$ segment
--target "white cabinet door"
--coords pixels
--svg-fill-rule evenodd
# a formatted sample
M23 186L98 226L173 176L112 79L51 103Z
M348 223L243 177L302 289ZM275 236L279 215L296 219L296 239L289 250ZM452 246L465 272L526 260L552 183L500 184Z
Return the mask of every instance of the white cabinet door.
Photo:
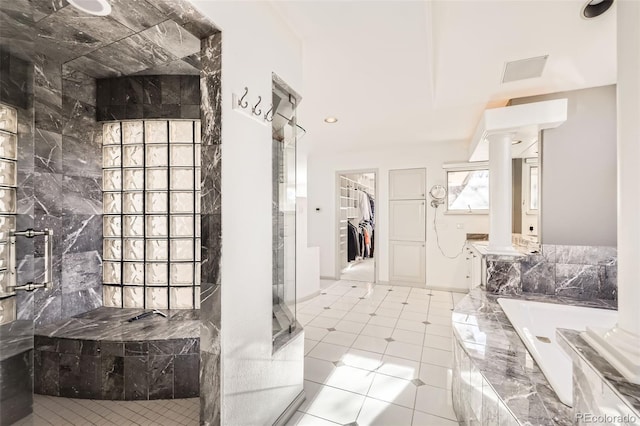
M390 240L395 241L404 241L425 242L425 200L403 200L401 201L390 201Z
M425 283L426 274L425 263L425 242L420 242L390 241L390 278L391 282Z
M422 168L416 169L390 170L389 173L389 199L394 200L425 199L426 191L426 169Z

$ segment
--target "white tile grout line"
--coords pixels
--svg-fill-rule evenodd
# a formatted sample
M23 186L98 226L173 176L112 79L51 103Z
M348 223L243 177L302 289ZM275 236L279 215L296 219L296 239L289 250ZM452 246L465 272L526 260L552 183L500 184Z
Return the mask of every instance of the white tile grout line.
M330 307L337 303L343 303L343 300L351 290L346 290L339 295L334 291L331 293L327 291L336 287L345 287L351 283L344 281L338 281L329 286L325 289L324 294L317 296L317 298L311 299L305 303L305 306L309 306L314 304L318 297L325 295L330 295L327 305L323 304L316 304L318 307L316 314L306 314L310 319L306 322L308 324L321 315L323 311L318 309L323 305ZM431 313L432 301L443 307L438 309L444 309L444 304L450 311L455 304L455 301L451 292L441 292L446 294L444 303L435 302L432 291L429 291L428 296L424 299L428 301L425 314L426 314L427 322ZM311 382L316 383L322 386L326 386L365 397L357 415L359 416L366 400L366 398L370 398L392 405L396 405L400 407L407 408L403 406L374 398L368 395L373 384L373 380L365 395L349 391L322 383L314 382L316 381L308 380ZM417 361L412 359L413 362L417 362L419 366L418 371L417 378L419 378L423 363L440 367L444 367L440 365L422 361L425 349L425 343L427 334L427 328L425 325L425 330L423 333L423 341L422 341L420 357ZM403 291L399 292L399 297L394 295L393 294L394 301L388 300L392 302L399 302L400 299L406 302L411 298L411 289L408 291ZM378 298L369 298L370 302L376 299L380 299L375 302L375 307L370 307L375 313L390 295L389 291L384 297ZM403 330L397 328L398 322L403 312L416 312L405 310L407 305L404 305L396 317L393 327L389 327L392 329L392 334L397 330ZM359 285L358 288L366 287L368 293L364 296L372 296L375 292L375 286L368 285L364 286ZM413 422L415 414L419 386L416 386L416 393L413 404L412 413L412 422ZM322 359L311 356L310 353L322 340L320 340L315 343L313 347L309 349L309 354L305 355L305 358L312 358L327 361ZM352 368L378 373L377 369L373 370L369 370L352 366ZM358 336L358 337L362 336L362 329L357 333L350 333ZM336 345L337 346L347 347L349 349L353 349L353 342L350 346ZM363 328L370 324L371 317L364 324ZM351 313L353 308L360 302L356 302L348 312ZM339 322L344 320L344 317L336 320ZM445 382L444 387L445 390L450 391L446 386ZM386 354L386 346L385 351L380 355L383 356ZM387 286L379 288L383 290ZM449 301L445 301L448 297ZM393 288L386 288L388 290ZM440 325L439 323L434 325ZM317 328L323 328L322 326ZM442 335L437 337L443 337ZM433 386L439 388L439 386ZM385 375L384 373L379 373ZM394 377L394 376L388 375Z
M41 404L42 408L63 421L71 423L82 418L83 424L115 424L127 420L137 423L157 422L160 416L164 419L171 418L174 422L187 423L197 419L189 414L197 411L197 399L194 404L188 400L162 401L158 400L144 401L110 401L66 399L62 405L53 397L39 397L35 404ZM412 288L394 293L387 291L383 296L380 292L387 290L398 290L390 286L348 281L336 281L324 289L320 295L301 304L300 310L306 307L316 307L308 312L299 312L307 317L306 325L323 315L324 308L340 304L340 310L346 312L345 316L351 313L366 313L352 310L359 304L366 305L368 313L374 313L381 309L388 309L390 313L396 310L392 307L400 303L408 303L412 296ZM398 323L403 313L425 314L427 321L432 314L432 308L442 311L456 305L452 292L443 292L444 299L440 296L437 301L431 292L425 298L419 297L415 299L427 301L425 311L408 310L407 305L402 306L400 310L390 316L378 315L389 319L394 324L388 327L392 336L397 330L415 332L398 328ZM321 386L325 386L364 397L355 419L360 416L367 398L403 408L408 407L369 396L373 380L364 394L353 392L333 386L308 380ZM424 327L422 341L419 359L405 358L419 364L415 378L419 378L424 364L447 368L424 360L426 338L432 334L427 333L428 327ZM369 325L377 325L370 322L374 317L369 317L366 322L355 321L363 326L358 333L344 332L357 336L350 346L336 345L350 350L359 336L371 337L362 334L362 330ZM380 366L374 369L368 369L355 366L350 366L357 369L396 378L398 377L378 371ZM419 386L416 386L416 393L414 397L411 418L414 422ZM388 341L383 352L372 351L382 357L387 355ZM337 322L348 321L343 318L324 317ZM308 349L310 353L323 340L321 339ZM50 424L46 419L39 416L36 409L35 416ZM308 355L304 358L323 359ZM449 325L433 324L444 327L450 327ZM450 336L436 336L450 339ZM409 322L419 322L415 320L405 320ZM163 407L159 413L158 406ZM117 407L120 412L113 411Z
M48 417L55 416L60 421L74 425L117 425L128 422L135 424L145 423L156 424L159 417L170 418L174 423L198 425L198 416L191 416L195 412L199 412L198 399L170 400L123 401L88 400L71 398L60 398L48 396L35 395L34 406L34 418L37 424L52 424L39 414L43 414ZM161 406L161 414L157 416L154 415Z

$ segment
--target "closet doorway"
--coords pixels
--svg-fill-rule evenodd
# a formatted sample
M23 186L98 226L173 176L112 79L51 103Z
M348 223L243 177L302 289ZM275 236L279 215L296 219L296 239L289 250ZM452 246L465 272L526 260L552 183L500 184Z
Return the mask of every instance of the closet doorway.
M377 254L376 249L376 228L377 224L376 191L377 170L356 170L356 171L337 172L337 246L337 267L336 276L343 280L368 282L375 283L377 278L376 267Z

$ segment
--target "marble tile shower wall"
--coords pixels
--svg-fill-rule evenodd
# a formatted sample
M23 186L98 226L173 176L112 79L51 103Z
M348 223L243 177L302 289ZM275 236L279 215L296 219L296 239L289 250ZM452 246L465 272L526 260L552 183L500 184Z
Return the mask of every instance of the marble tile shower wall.
M146 75L142 76L131 76L112 78L97 79L97 121L105 121L133 119L159 119L163 118L178 119L200 119L200 80L198 75Z
M200 375L202 424L211 425L220 424L220 347L221 159L221 32L187 0L111 1L112 11L110 17L88 17L61 0L49 1L14 0L0 2L0 43L20 52L35 64L35 129L38 140L58 148L51 157L58 161L58 169L48 170L42 166L56 164L44 156L36 172L33 137L20 147L21 224L35 226L50 224L65 239L57 246L54 291L47 293L20 295L23 299L21 314L43 323L72 314L70 303L84 292L91 304L100 305L100 299L91 297L92 288L72 288L80 282L100 284L101 277L95 272L93 254L100 252L102 204L92 197L78 205L79 193L101 194L100 136L79 113L84 109L88 117L95 117L95 101L87 88L91 80L73 69L93 78L105 78L144 72L156 75L179 69L181 74L197 74L197 64L201 61L202 178L201 367ZM65 188L77 188L75 198L64 195ZM64 85L72 85L76 95L63 94ZM65 223L69 231L74 221L81 225L65 235ZM49 195L39 185L45 185L58 195ZM27 270L34 262L22 261L22 268ZM66 61L70 68L61 69L59 64ZM57 59L58 65L48 60L46 56ZM23 114L25 126L31 122ZM63 271L62 259L67 266Z
M487 257L487 288L490 292L503 294L538 293L587 300L603 299L601 300L617 301L617 251L616 247L591 246L548 245L544 244L539 254L530 254L521 258Z
M30 182L30 173L33 169L33 66L0 47L0 102L11 106L16 109L18 121L17 126L17 178L18 186L16 190L16 227L21 228L33 227L33 219L23 201L33 190L29 190ZM16 242L16 262L21 268L21 273L17 277L17 284L20 285L33 280L33 262L28 260L27 256L31 256L34 250L33 241L19 238ZM0 323L12 321L16 316L15 308L23 294L17 292L17 296L3 300L1 308ZM0 19L0 26L4 24L4 20Z
M222 151L221 114L221 48L222 34L218 32L202 40L201 49L202 63L200 88L201 102L202 145L201 198L201 304L200 365L201 425L219 425L221 421L221 339L220 333L221 323L221 278L220 271L222 242L221 213L222 202L221 193Z
M18 228L53 229L53 283L51 289L19 294L18 319L33 319L37 325L49 323L93 309L101 305L101 240L102 236L101 163L101 132L97 131L95 116L95 79L42 55L36 55L34 62L34 129L32 142L20 147L18 209ZM18 264L20 281L41 280L44 265L43 246L39 240L21 242L24 255Z

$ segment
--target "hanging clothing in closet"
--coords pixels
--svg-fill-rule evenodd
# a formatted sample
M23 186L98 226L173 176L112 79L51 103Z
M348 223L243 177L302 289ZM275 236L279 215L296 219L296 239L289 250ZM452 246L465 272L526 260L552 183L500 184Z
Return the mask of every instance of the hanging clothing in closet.
M369 195L365 191L359 190L357 192L358 198L357 196L358 204L358 223L371 222L373 217L371 206L369 199L370 199Z
M371 224L374 225L375 221L375 203L372 196L369 194L365 192L365 193L367 196L370 207L371 217Z
M369 214L369 221L365 220L362 224L365 228L368 235L367 253L366 257L374 257L374 245L375 237L374 239L375 229L375 203L373 197L368 193L363 191L364 197L362 197L361 202L368 208Z
M347 240L347 251L348 263L361 258L373 257L374 251L375 204L372 196L365 191L359 189L355 189L354 197L356 201L356 215L348 221Z
M350 262L356 260L356 256L360 256L361 251L359 242L360 236L358 228L350 222L348 222L348 231L347 236L348 244L348 261Z
M367 222L360 224L360 228L363 235L364 242L364 246L362 250L362 257L372 257L372 246L373 228L371 224Z
M375 204L372 196L365 191L356 189L357 213L353 223L349 222L348 247L348 261L352 261L358 258L364 258L373 257L374 241L374 218ZM355 252L355 258L351 255Z

